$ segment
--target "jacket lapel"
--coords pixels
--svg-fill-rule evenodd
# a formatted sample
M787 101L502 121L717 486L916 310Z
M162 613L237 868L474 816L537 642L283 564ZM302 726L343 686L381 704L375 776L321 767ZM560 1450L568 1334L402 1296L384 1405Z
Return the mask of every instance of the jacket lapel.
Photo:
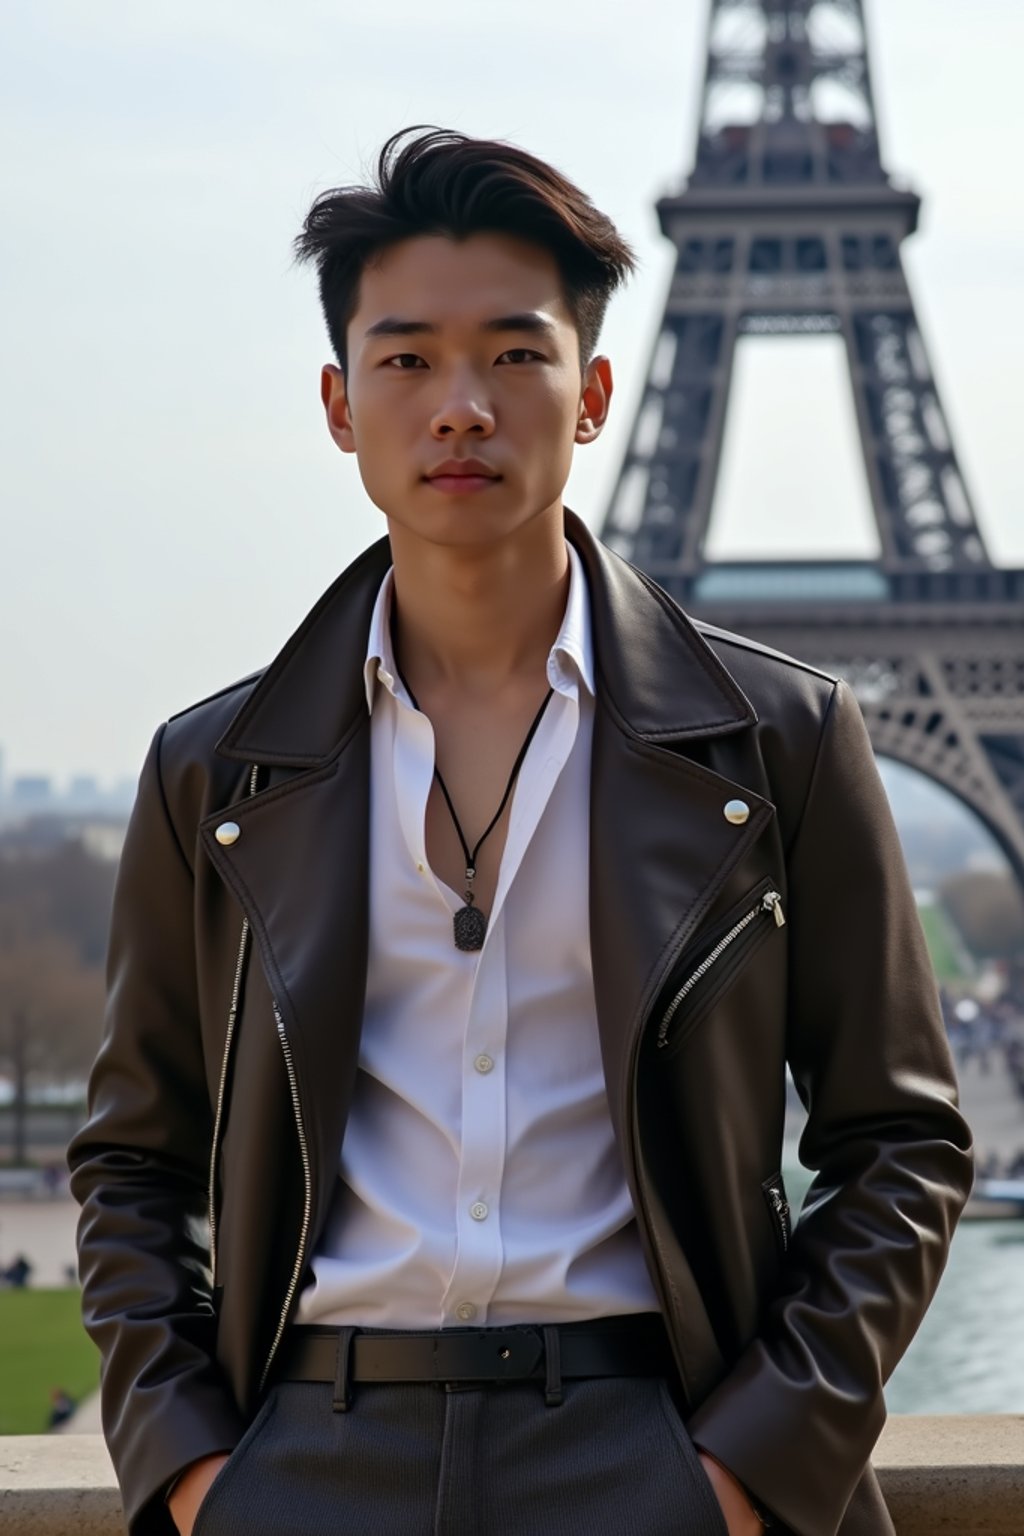
M597 687L591 791L590 886L591 947L598 1015L611 1111L620 1139L624 1137L630 1056L637 1030L674 961L728 878L775 813L771 805L751 790L714 773L685 755L687 744L743 730L756 723L756 713L732 677L686 616L653 582L602 547L570 513L566 530L579 550L588 576L597 663ZM750 814L741 826L725 819L726 803L743 799Z

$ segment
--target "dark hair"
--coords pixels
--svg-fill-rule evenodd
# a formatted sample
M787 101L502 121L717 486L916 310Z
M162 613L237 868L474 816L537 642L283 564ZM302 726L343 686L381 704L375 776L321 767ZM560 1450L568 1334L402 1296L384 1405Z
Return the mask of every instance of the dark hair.
M581 368L593 357L611 293L636 268L635 254L613 225L572 182L548 164L516 146L426 125L415 125L392 135L380 150L374 185L335 188L317 196L293 245L298 259L317 264L321 305L332 345L343 371L347 365L346 331L357 305L361 272L374 254L402 240L420 235L439 234L458 240L480 232L500 232L526 239L549 250L557 261L579 337ZM411 133L421 135L399 149L400 141Z

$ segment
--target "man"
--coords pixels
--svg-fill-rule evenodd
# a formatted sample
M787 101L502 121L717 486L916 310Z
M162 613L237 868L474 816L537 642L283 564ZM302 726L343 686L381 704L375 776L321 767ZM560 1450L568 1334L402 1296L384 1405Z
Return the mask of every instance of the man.
M868 1459L884 1418L882 1388L930 1302L970 1180L969 1145L914 904L860 714L843 684L741 638L693 624L652 582L599 546L561 501L574 447L600 435L612 395L611 363L595 350L606 302L633 260L611 223L556 171L516 148L434 129L384 146L374 188L345 188L316 200L298 245L314 261L337 363L322 370L327 427L387 519L388 535L339 577L271 666L162 726L145 765L119 876L111 939L109 1023L91 1083L90 1120L69 1147L87 1325L104 1355L104 1421L133 1533L333 1532L747 1536L767 1525L802 1536L892 1532ZM809 1114L801 1154L817 1175L798 1222L791 1222L780 1166L787 1062Z

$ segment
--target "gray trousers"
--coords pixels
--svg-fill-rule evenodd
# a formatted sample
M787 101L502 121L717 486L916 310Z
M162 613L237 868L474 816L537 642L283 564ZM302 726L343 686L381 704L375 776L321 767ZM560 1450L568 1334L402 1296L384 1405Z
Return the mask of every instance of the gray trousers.
M725 1520L665 1382L653 1376L566 1381L561 1405L548 1407L541 1383L519 1382L496 1385L356 1384L348 1412L332 1412L333 1387L327 1383L283 1381L275 1386L199 1508L193 1536L726 1536Z

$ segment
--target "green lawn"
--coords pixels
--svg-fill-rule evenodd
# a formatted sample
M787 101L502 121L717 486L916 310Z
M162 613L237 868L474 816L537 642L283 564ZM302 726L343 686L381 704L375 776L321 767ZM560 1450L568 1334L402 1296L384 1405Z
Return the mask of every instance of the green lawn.
M91 1393L99 1383L98 1353L82 1327L79 1289L29 1290L0 1289L0 1434L44 1433L48 1426L51 1389L60 1386L78 1400Z
M925 934L935 973L940 982L961 980L966 975L959 960L949 918L942 907L937 904L919 907L919 914Z

